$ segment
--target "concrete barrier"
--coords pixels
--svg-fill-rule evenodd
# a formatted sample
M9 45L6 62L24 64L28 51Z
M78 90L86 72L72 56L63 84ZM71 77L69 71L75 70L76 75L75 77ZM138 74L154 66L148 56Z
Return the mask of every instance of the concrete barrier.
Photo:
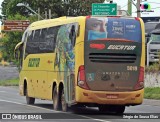
M145 80L144 78L145 86L146 87L160 87L160 72L146 72L145 75Z

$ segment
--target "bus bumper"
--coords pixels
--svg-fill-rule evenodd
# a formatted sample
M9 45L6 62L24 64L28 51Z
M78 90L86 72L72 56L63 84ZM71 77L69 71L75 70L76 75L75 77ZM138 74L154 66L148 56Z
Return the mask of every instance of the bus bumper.
M86 90L81 88L77 86L76 89L76 102L79 103L89 103L100 104L104 104L121 105L137 105L142 103L143 102L144 90L144 89L139 90L135 91L125 92L112 92L96 91Z

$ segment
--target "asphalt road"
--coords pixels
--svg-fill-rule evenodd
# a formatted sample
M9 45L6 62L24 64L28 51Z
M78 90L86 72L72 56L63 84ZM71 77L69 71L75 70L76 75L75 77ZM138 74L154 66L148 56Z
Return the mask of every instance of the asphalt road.
M25 113L29 113L35 115L40 114L44 119L47 115L47 117L50 117L55 119L39 120L37 122L42 121L47 122L45 121L60 122L110 122L135 122L133 121L141 122L152 121L159 122L160 118L160 101L153 100L151 101L145 100L143 104L139 106L127 107L125 112L124 115L119 116L121 115L103 114L99 113L98 109L96 108L82 108L71 110L70 111L66 113L59 111L54 111L52 108L52 101L40 100L36 99L35 104L36 105L27 105L25 99L25 97L20 96L18 92L18 87L0 87L0 118L2 118L2 114L6 113L6 114L10 113L14 114L25 115ZM0 80L12 79L18 77L18 71L16 67L4 67L0 66ZM126 119L130 117L132 117L137 113L141 113L144 115L148 116L147 113L149 113L149 115L155 113L159 113L159 119ZM0 120L0 122L4 121L10 122L14 121L12 120ZM37 121L35 119L34 122L36 122ZM146 113L147 114L144 114L142 113ZM125 120L124 117L126 117L126 118ZM13 120L15 121L17 121L17 120Z
M124 115L120 115L104 114L99 113L98 109L96 108L80 108L75 110L71 110L68 112L67 113L59 111L54 111L52 108L52 101L41 100L37 100L36 98L35 105L27 105L25 101L25 97L19 95L18 91L18 87L0 87L0 113L11 113L18 114L16 113L23 115L21 114L29 113L34 115L41 114L43 119L46 115L42 115L48 113L48 116L54 118L54 119L41 120L41 121L64 122L111 122L137 122L144 122L148 121L159 122L160 120L160 106L159 101L151 101L145 100L143 104L138 106L128 107L127 107ZM148 116L147 113L150 115L155 113L159 113L159 119L127 119L128 118L133 116L137 113L142 114L142 116ZM0 120L0 122L5 121L7 120ZM124 117L126 117L126 119L123 118ZM40 121L39 119L37 122ZM9 120L12 121L14 120Z

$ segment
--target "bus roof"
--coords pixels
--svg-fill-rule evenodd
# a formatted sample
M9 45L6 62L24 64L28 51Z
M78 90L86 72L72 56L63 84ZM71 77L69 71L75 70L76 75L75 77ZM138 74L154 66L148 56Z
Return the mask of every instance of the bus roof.
M76 17L70 17L64 16L62 17L61 17L53 19L48 19L34 22L29 26L32 27L36 27L36 26L48 24L53 23L60 22L64 20L70 20L68 19L73 20L73 19L76 20L74 19L82 17L84 16Z
M69 22L75 22L79 20L79 19L92 18L117 18L130 19L134 19L138 20L139 18L138 19L134 17L130 17L116 16L82 16L72 17L65 16L61 17L52 19L48 19L34 22L28 27L28 28L32 29L30 28L34 29L43 28L43 26L48 27L50 27L50 25L54 26L52 25L57 25L62 22L65 23L68 21Z

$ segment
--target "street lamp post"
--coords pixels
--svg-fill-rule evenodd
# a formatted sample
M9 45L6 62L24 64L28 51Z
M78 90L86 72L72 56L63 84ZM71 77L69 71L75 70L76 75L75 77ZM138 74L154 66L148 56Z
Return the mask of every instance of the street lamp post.
M23 6L30 10L31 11L35 14L38 15L38 21L39 19L39 18L43 19L45 19L41 16L36 12L32 9L31 10L31 6L30 8L28 4L27 5L22 3L18 3L17 6Z

